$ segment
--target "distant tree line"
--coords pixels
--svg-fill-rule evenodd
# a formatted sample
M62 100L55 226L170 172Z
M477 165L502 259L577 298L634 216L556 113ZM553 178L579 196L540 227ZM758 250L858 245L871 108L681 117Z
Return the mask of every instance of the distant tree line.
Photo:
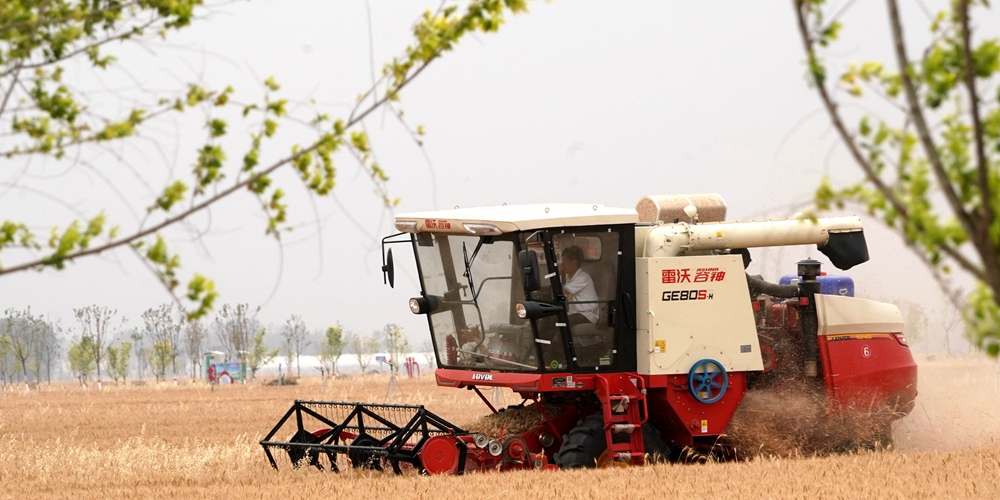
M379 352L387 352L387 362L398 372L401 359L411 348L402 328L394 324L387 324L382 331L366 335L347 332L340 324L311 332L301 317L293 314L279 329L283 345L274 349L265 343L266 329L257 318L259 309L243 304L221 306L213 320L189 321L182 310L172 302L144 311L139 326L129 327L127 319L111 308L93 305L73 310L77 328L66 331L59 322L24 310L7 309L0 320L0 384L52 382L54 372L58 374L64 368L81 383L108 380L121 383L132 377L143 379L149 376L160 382L169 376L197 378L203 376L203 357L210 343L225 353L226 360L245 364L249 381L253 383L260 368L274 360L283 350L291 372L293 364L297 375L301 376L301 358L312 346L325 372L339 374L338 362L344 354L354 355L363 374Z

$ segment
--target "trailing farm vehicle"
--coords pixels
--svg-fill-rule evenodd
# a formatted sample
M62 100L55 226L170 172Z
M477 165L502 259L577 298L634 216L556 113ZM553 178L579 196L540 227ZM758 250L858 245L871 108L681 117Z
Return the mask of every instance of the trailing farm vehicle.
M426 315L439 368L435 372L437 385L473 390L493 413L469 428L459 427L416 405L297 401L261 443L273 467L284 454L294 463L338 470L344 466L442 474L487 470L570 468L680 459L683 451L738 456L726 437L727 428L748 392L793 390L817 396L825 418L851 418L863 422L853 443L884 441L891 435L891 423L912 411L916 395L916 367L904 337L902 319L897 306L856 297L850 277L827 275L818 260L800 260L794 272L776 284L745 273L754 248L791 245L815 245L834 267L845 271L869 260L861 220L855 217L809 218L740 222L724 222L726 206L718 195L644 197L634 210L591 205L540 205L461 209L400 215L394 220L399 233L383 239L383 246L401 243L413 248L422 292L408 303L412 313ZM483 387L507 387L524 398L520 405L496 410L482 391ZM392 286L395 267L391 247L384 259L385 280Z

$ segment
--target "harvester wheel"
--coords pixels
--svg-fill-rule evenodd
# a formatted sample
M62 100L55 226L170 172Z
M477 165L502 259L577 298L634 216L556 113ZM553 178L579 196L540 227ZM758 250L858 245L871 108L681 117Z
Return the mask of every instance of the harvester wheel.
M298 448L289 448L287 452L294 468L306 465L322 469L323 467L319 460L319 451L313 450L305 450ZM328 432L328 427L311 432L303 430L298 431L287 440L291 443L303 443L316 444L322 441L318 438ZM336 470L336 463L335 454L327 453L330 459L333 468ZM308 455L308 461L304 460Z
M604 427L603 415L599 413L588 416L565 436L562 447L554 456L555 463L564 469L585 467L594 468L600 464L603 466L610 465L609 461L600 459L607 449ZM663 460L669 456L669 450L667 446L662 440L659 430L648 424L642 427L644 447L644 452L649 456L651 461Z
M356 450L352 449L347 452L352 468L361 468L382 471L381 457L377 454L366 450ZM361 434L351 442L351 446L360 446L371 447L380 446L379 441L372 436L365 434Z

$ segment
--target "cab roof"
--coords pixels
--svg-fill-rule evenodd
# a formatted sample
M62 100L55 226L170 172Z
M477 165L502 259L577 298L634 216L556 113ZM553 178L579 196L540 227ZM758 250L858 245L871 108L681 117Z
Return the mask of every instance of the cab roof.
M634 224L638 222L638 213L633 209L609 207L599 204L538 204L467 208L400 214L395 217L396 228L405 232L433 232L463 234L492 235L528 230L569 226L585 226L623 224Z

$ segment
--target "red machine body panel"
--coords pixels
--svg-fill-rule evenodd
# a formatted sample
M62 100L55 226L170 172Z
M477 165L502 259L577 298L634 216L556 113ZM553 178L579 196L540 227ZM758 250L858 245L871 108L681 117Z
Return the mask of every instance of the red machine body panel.
M507 387L520 392L556 392L581 391L594 391L597 387L595 379L596 375L590 374L556 373L518 373L496 372L440 368L435 371L436 383L441 386L461 388L470 386Z
M840 411L858 411L868 413L897 412L907 413L912 410L917 393L917 368L909 348L902 344L893 333L857 333L851 334L821 335L819 345L823 361L825 380L831 408Z
M693 396L689 388L687 375L653 376L648 383L649 389L646 396L650 420L661 432L665 442L682 446L691 445L701 436L715 437L724 433L746 392L746 372L729 372L726 390L721 399L713 403L702 403Z
M634 374L528 374L445 369L437 369L435 373L438 385L450 387L492 386L507 387L517 391L526 391L546 393L559 392L593 392L600 388L599 378L619 378L632 381L633 389L646 388L644 414L661 431L665 442L684 446L693 444L697 437L705 436L713 439L724 432L746 392L746 372L730 372L725 392L721 399L713 403L702 403L693 396L689 387L687 375L656 375L650 376ZM626 392L619 381L617 392Z

